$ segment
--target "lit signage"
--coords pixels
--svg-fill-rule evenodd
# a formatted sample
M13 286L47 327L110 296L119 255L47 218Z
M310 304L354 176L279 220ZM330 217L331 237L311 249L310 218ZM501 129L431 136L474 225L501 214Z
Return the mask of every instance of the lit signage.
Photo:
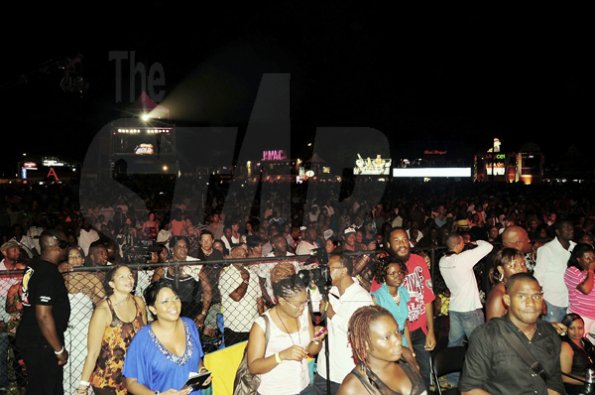
M29 170L37 170L37 163L33 162L24 162L23 164L23 168Z
M286 155L285 150L266 150L262 152L262 157L261 161L282 161L287 159Z
M154 153L154 148L152 144L141 144L137 146L136 146L133 152L137 155L153 155Z
M497 162L492 164L490 163L486 164L486 171L487 175L505 175L505 168L504 163L500 162ZM492 171L493 168L493 173Z
M135 128L118 128L116 133L122 134L137 135L143 132L146 134L150 135L161 134L165 133L166 134L171 132L171 128L147 128L143 129Z
M445 155L449 152L448 151L444 150L424 150L424 155Z
M379 153L374 160L368 157L364 160L358 152L358 158L355 162L354 175L390 175L390 167L393 159L387 158L382 158Z
M403 178L407 177L416 178L447 177L471 177L471 170L470 166L465 168L393 168L393 177L399 177Z
M322 169L322 173L325 174L330 174L331 172L331 168L328 166L323 166Z

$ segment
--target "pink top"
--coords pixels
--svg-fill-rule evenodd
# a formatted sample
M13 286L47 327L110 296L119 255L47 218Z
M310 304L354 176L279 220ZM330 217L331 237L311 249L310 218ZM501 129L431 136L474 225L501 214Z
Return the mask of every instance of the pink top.
M575 313L592 320L595 319L595 288L587 295L585 295L576 288L580 283L584 281L587 275L587 271L581 271L575 267L570 267L566 269L564 276L564 281L568 289L569 301L569 312Z

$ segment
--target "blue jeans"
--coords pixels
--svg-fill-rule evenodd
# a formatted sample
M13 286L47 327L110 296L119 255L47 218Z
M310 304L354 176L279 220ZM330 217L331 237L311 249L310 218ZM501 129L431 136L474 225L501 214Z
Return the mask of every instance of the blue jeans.
M448 347L463 346L465 338L469 338L473 330L484 323L484 315L482 309L477 309L477 310L466 312L449 311L449 319L450 323Z
M416 360L420 367L421 374L427 388L430 383L430 354L425 348L426 336L422 330L423 329L417 329L410 333L411 340L415 354L416 354Z
M449 319L450 323L448 347L462 346L464 344L465 338L469 338L471 334L476 328L484 323L484 315L482 309L477 309L477 310L466 312L449 311ZM454 384L458 384L460 373L453 373L448 375L448 382Z
M541 318L544 319L542 320L549 322L561 322L567 311L567 307L562 307L556 306L546 301L545 301L547 308L547 314Z
M8 388L9 384L8 377L8 361L9 341L9 337L7 332L0 332L0 388Z

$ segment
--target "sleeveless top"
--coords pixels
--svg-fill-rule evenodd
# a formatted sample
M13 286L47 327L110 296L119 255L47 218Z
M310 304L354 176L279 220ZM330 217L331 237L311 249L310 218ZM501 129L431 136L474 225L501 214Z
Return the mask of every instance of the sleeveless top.
M135 304L136 314L134 318L131 322L124 322L118 318L116 313L109 298L106 300L112 316L112 321L109 326L105 329L102 340L100 352L97 360L95 369L91 376L90 382L93 387L98 388L107 388L115 390L116 394L127 394L126 387L122 375L122 370L124 363L126 351L133 337L144 324L141 310L138 305L136 299L133 299Z
M367 370L378 387L377 389L369 380L369 379L362 375L357 367L352 370L352 373L358 378L369 394L396 395L425 395L427 392L422 377L414 371L412 367L407 363L402 360L399 364L410 381L412 386L411 390L409 394L402 394L393 390L381 381L379 377L373 373L369 368Z

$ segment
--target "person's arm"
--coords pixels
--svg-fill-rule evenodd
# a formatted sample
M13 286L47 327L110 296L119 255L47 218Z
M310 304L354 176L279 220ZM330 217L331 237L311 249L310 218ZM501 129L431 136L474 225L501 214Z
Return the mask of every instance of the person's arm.
M460 264L465 267L473 267L492 251L493 245L488 242L481 240L477 240L477 247L473 249L464 251L456 256L457 260L457 264Z
M408 326L408 322L407 319L404 325L405 327L403 336L404 336L407 342L409 348L413 356L415 357L415 354L413 346L411 339L409 330Z
M428 331L426 335L425 349L428 351L433 351L437 344L435 335L434 326L433 305L432 301L425 304L426 313L427 329Z
M229 295L233 301L238 302L244 297L247 291L250 279L250 275L248 271L243 267L240 266L236 268L240 271L242 281L238 287L232 291Z
M199 274L199 280L202 290L202 310L194 319L195 323L201 328L210 308L212 299L212 289L205 271L201 270Z
M155 270L151 280L152 283L155 282L159 281L162 277L163 279L165 269L164 267L160 267Z
M490 394L485 389L485 385L492 380L490 373L492 369L491 357L492 351L491 347L493 343L484 327L473 332L469 340L469 346L466 352L464 363L461 376L459 383L459 389L462 394L468 394L472 395L479 394Z
M574 351L568 342L563 341L561 345L560 358L560 365L562 373L571 374L572 368ZM582 382L571 378L564 375L562 375L562 381L566 383L573 384L582 385Z
M586 295L590 294L593 289L594 282L594 278L595 262L591 262L588 269L587 270L587 275L585 279L576 287L579 291L585 295Z
M488 299L486 303L486 321L496 318L501 317L505 315L507 310L503 302L503 292L497 286L488 294Z
M7 292L5 309L7 313L12 314L22 310L22 304L20 300L19 291L21 286L20 282L11 286Z
M97 359L101 350L101 345L104 333L111 320L111 314L107 306L107 302L104 302L96 308L89 323L87 338L87 354L84 363L81 375L81 382L89 382L92 373L96 365ZM87 394L88 386L82 384L77 387L77 393L83 394Z
M324 327L318 326L314 327L310 318L308 321L310 337L312 339L306 348L306 352L311 356L317 355L319 353L322 346L322 342L325 336L326 336L326 332L321 335L315 337L314 335L320 331L324 329ZM309 313L309 319L311 316Z
M35 309L36 319L42 334L46 340L55 352L62 351L55 356L58 360L58 365L65 365L68 359L68 353L65 349L63 344L61 344L57 333L51 305L44 305L36 304Z

